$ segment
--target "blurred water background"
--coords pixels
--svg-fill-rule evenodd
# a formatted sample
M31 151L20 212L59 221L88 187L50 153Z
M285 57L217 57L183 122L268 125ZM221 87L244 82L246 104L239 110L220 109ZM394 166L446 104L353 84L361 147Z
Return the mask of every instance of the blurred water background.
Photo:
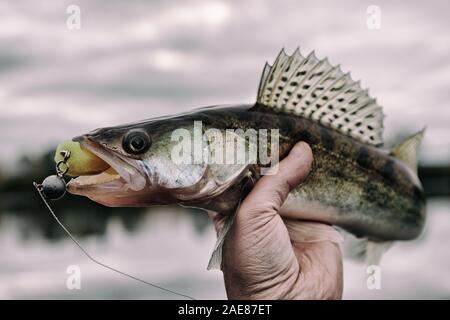
M102 298L171 299L175 296L139 284L94 265L71 243L46 210L31 184L54 172L53 150L59 142L95 128L185 111L201 106L254 101L260 74L266 60L272 61L283 46L291 53L300 44L303 54L315 49L319 57L329 56L332 64L341 63L344 71L350 70L384 107L387 146L391 146L402 137L427 126L421 156L420 174L428 197L428 220L425 232L418 240L397 244L385 255L382 265L382 290L367 290L365 266L349 261L345 262L345 298L363 299L370 298L450 298L450 112L448 104L450 96L450 2L446 1L292 1L100 1L22 1L4 0L0 4L0 250L0 299L89 299ZM176 207L145 209L109 209L69 195L53 205L63 221L97 259L147 280L199 298L225 298L221 272L205 270L216 237L205 213ZM71 265L79 265L82 273L82 290L66 289L67 268ZM77 5L81 10L81 30L69 30L66 25L68 5ZM369 30L366 25L368 5L377 5L381 11L381 29Z

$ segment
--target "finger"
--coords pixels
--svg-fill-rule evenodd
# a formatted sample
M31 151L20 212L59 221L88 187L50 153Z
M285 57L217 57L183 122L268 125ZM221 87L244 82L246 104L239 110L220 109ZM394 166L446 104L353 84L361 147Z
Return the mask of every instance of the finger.
M289 235L296 257L301 269L301 275L299 283L302 289L299 298L308 299L340 299L342 296L343 280L343 272L341 246L343 239L340 233L333 227L329 225L317 222L302 221L287 219L283 219Z
M252 216L256 212L262 214L276 214L291 190L306 178L310 171L313 158L311 149L307 143L299 142L294 147L286 158L282 160L279 164L278 172L273 175L267 175L261 178L255 186L247 198L243 202L239 210L243 214Z
M299 293L297 297L299 299L317 300L330 299L341 299L343 290L343 267L341 251L338 244L326 241L305 243L292 243L294 251L301 269L300 276L297 283Z
M289 219L282 219L288 231L291 241L291 242L302 243L329 242L335 243L339 245L343 243L343 238L341 234L332 226L323 223L310 221L305 221Z

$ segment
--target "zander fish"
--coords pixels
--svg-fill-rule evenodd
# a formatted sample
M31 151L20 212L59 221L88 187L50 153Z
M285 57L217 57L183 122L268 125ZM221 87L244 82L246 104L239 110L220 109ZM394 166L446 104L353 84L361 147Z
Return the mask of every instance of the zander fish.
M68 184L69 193L85 196L103 205L118 207L145 207L155 205L179 204L227 214L232 217L241 200L258 180L267 164L255 163L246 158L240 162L215 163L204 159L199 161L173 161L174 148L184 152L183 159L192 160L198 158L195 152L211 154L211 143L222 133L225 158L237 150L237 143L228 137L244 138L245 146L251 149L258 142L245 136L250 130L268 136L271 129L277 129L279 143L276 148L269 144L270 159L283 159L298 141L305 141L311 146L314 158L312 169L307 179L292 191L282 209L284 216L311 221L318 221L340 227L359 237L381 244L396 240L407 240L415 238L421 233L425 220L425 197L417 172L418 149L423 135L422 131L408 138L391 151L382 150L383 110L365 90L338 66L331 66L327 59L319 60L313 52L304 58L298 49L290 56L282 50L272 66L266 63L259 86L256 103L204 108L180 115L152 119L125 125L100 129L72 139L80 144L82 150L98 157L107 164L96 171L88 168ZM180 150L180 138L202 136L207 131L216 133L216 138L202 138ZM220 258L212 260L211 264L220 263ZM219 236L219 245L227 228Z

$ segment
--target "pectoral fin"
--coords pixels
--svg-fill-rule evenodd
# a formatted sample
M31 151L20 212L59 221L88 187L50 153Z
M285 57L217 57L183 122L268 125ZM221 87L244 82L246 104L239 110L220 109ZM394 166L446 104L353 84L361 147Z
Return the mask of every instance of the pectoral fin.
M222 260L223 246L227 233L229 232L234 221L235 213L228 216L221 222L219 226L216 227L217 231L217 240L207 268L207 270L222 269Z
M222 270L223 251L223 247L225 239L231 228L233 224L238 210L244 198L248 195L255 183L250 172L247 175L247 177L242 186L241 193L241 198L237 207L235 211L231 214L225 217L218 225L216 223L217 239L211 258L208 265L207 270L218 269Z

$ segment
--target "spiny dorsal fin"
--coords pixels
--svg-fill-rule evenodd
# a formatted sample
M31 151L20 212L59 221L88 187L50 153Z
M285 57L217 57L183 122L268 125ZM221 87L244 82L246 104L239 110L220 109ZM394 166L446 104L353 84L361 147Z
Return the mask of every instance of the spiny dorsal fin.
M417 174L417 165L418 161L419 149L425 130L426 129L422 129L422 130L410 136L403 141L399 144L392 150L392 154L397 158L401 160L411 169Z
M383 117L382 109L373 98L369 96L368 91L361 88L359 82L353 81L348 73L344 74L339 66L332 66L327 59L319 60L313 51L307 57L303 57L298 49L290 56L285 53L283 48L272 66L266 63L259 86L257 98L257 103L284 112L289 112L313 120L338 131L364 143L379 146L383 144L382 134L383 130Z

